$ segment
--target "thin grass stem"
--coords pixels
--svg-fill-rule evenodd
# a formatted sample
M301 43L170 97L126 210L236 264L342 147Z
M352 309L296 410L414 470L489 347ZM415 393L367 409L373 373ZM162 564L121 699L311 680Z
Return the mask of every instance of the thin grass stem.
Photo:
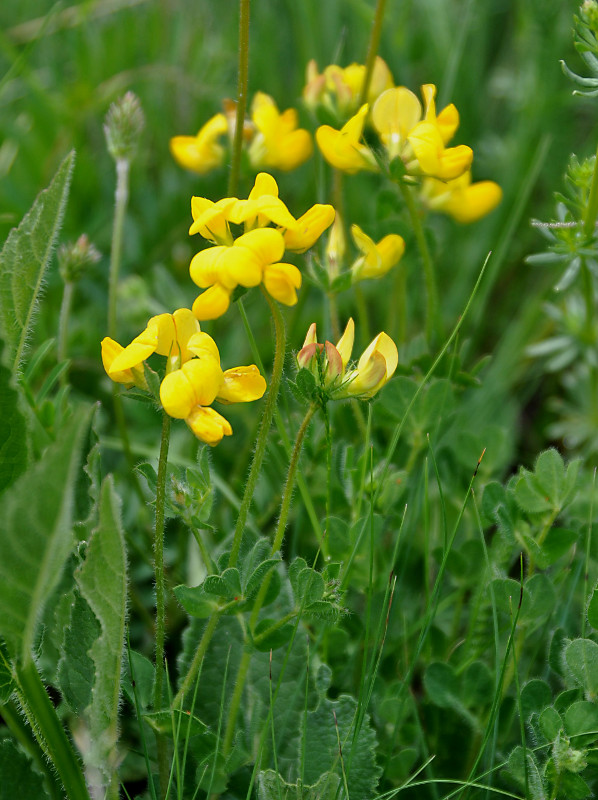
M238 79L236 117L228 185L228 197L235 196L238 189L244 124L247 100L249 65L249 36L250 0L240 0L239 7L239 42Z

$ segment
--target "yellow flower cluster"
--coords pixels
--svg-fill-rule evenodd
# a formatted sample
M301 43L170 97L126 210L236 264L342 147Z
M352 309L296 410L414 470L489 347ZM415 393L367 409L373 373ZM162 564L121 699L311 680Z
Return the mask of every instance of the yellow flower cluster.
M313 148L311 135L307 130L299 128L297 111L292 108L280 112L273 98L259 91L254 97L250 110L250 119L246 124L243 138L248 142L248 159L254 169L278 169L284 171L293 170L312 156ZM170 150L176 161L183 167L199 174L203 174L223 165L227 151L221 142L226 135L232 140L235 122L234 103L229 103L226 114L220 113L208 120L195 136L176 136L170 139Z
M336 346L327 340L323 345L317 342L316 324L312 323L308 331L303 347L296 356L299 368L309 369L325 391L329 399L359 398L366 399L373 397L390 379L394 373L398 364L398 352L394 341L384 332L379 333L362 354L355 368L347 372L346 368L350 360L354 342L354 321L350 318L343 334ZM323 359L323 363L318 363L318 359Z
M472 183L470 170L474 152L466 145L447 147L459 126L459 113L452 103L437 114L435 105L436 87L432 83L421 86L423 104L413 92L403 86L382 88L389 78L379 79L373 85L367 103L357 110L339 130L329 125L321 125L316 132L317 143L325 159L334 167L350 174L365 170L377 171L380 167L379 158L363 140L363 133L366 122L372 125L389 162L400 158L408 181L422 180L422 200L431 209L449 214L459 222L473 222L493 210L503 197L500 187L492 181ZM334 66L324 71L323 75L310 78L305 89L307 95L326 105L328 89L317 89L320 84L336 87L337 107L341 107L340 97L355 99L358 95L351 91L351 78ZM348 99L342 109L350 108ZM332 70L326 82L327 70Z
M189 234L198 233L215 245L196 254L190 264L190 277L204 292L198 296L193 305L193 312L199 320L215 319L227 311L232 293L237 286L252 287L262 283L271 296L285 305L294 305L297 301L296 291L302 284L301 272L292 264L281 262L285 251L304 253L333 222L335 214L333 206L317 204L296 220L278 196L278 187L274 178L266 173L259 173L247 199L224 198L216 202L200 197L192 197L192 223ZM230 225L243 225L244 233L234 239Z
M108 336L102 342L102 358L105 370L113 381L129 386L136 385L141 388L146 388L143 362L155 353L166 357L166 373L160 385L160 400L165 411L174 418L183 419L199 439L213 446L219 443L225 435L232 435L230 423L210 406L216 400L224 404L253 401L262 397L266 389L266 382L255 365L239 367L222 371L220 364L220 355L215 341L203 331L190 309L181 308L170 314L160 314L150 319L145 330L124 348Z

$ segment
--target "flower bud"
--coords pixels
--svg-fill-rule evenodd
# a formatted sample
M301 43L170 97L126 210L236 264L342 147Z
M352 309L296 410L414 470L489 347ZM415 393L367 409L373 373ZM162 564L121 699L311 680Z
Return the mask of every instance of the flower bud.
M82 276L87 268L98 262L101 258L101 254L89 240L86 234L82 234L76 242L71 242L61 245L57 253L58 262L60 275L65 283L72 283L78 281Z
M114 161L132 161L137 152L140 136L145 123L144 116L139 99L134 93L129 91L122 97L112 104L106 116L104 127L108 150Z

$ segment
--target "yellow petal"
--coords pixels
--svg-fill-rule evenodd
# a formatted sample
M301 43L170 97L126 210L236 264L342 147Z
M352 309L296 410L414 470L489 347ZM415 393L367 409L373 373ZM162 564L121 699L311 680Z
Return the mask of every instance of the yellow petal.
M215 358L220 364L220 356L217 345L213 338L204 332L197 332L188 340L188 348L191 353L197 356L208 354Z
M285 305L290 306L297 304L297 296L296 289L300 288L302 280L300 271L293 265L285 263L276 263L278 264L269 265L264 268L263 277L263 282L266 289L271 296Z
M354 281L370 278L379 278L386 274L399 260L402 256L405 248L405 242L401 236L394 234L390 234L385 237L377 244L356 225L352 227L352 234L363 255L354 264L352 268Z
M217 282L197 297L193 304L192 311L195 317L199 320L211 320L216 319L224 314L228 310L230 303L230 296L231 292Z
M285 249L285 242L283 236L279 231L272 228L259 228L242 235L236 239L233 248L240 247L248 249L255 257L257 262L262 266L273 263L281 258Z
M502 190L495 182L486 181L471 183L471 173L467 172L458 179L444 183L431 179L426 180L423 187L423 199L431 209L440 211L450 215L458 222L465 224L476 221L492 211L500 202L502 198Z
M185 419L196 405L206 406L211 404L216 397L223 383L223 374L218 362L214 357L207 355L195 358L183 364L181 368L170 373L163 380L160 389L160 398L164 409L171 417Z
M227 404L241 402L249 402L261 398L265 392L267 387L265 380L256 365L242 366L224 371L224 383L218 391L217 401Z
M336 347L341 356L343 368L345 368L350 359L354 342L354 332L355 328L353 319L349 318L347 324L339 342L337 343Z
M179 348L182 362L189 360L193 355L188 346L190 339L200 331L200 326L192 311L186 308L182 308L174 311L172 315L175 329L176 340Z
M369 148L359 143L368 109L367 103L339 131L327 125L321 126L316 130L316 139L319 147L325 159L333 166L351 174L363 169L377 169L376 162Z
M405 140L414 127L419 123L422 113L421 105L415 94L405 87L396 87L387 90L380 95L374 104L372 111L372 123L385 143Z
M333 222L335 218L335 210L331 205L323 204L316 204L297 220L297 227L293 230L287 229L284 234L284 242L287 250L300 253L304 252L311 247L320 236Z
M131 369L119 370L111 370L112 365L120 353L122 353L124 348L117 342L109 337L105 337L101 343L101 353L103 365L106 372L113 381L119 383L131 386L135 383Z
M191 208L194 221L189 230L190 236L198 232L202 237L220 244L232 244L232 238L228 224L228 215L231 209L238 202L236 198L224 198L215 203L206 198L193 196L191 203Z
M455 179L469 170L473 159L473 151L468 146L460 145L456 147L445 149L440 160L440 167L435 176L443 180L448 180Z
M276 197L278 197L279 192L277 183L273 176L268 173L260 172L256 177L253 187L248 196L248 200L256 200L265 195Z
M165 355L169 355L174 339L174 327L171 314L163 314L152 317L148 322L146 329L140 334L125 348L115 358L111 366L111 371L118 372L135 367L139 367L145 359L155 352Z
M195 137L189 136L175 136L170 141L170 150L176 161L183 167L199 174L203 174L221 165L224 159L224 148L217 142L218 138L227 132L228 126L224 114L218 114L213 117L203 126Z
M382 331L370 344L359 359L358 366L358 370L363 368L373 353L379 353L384 357L386 365L385 378L385 383L393 375L398 363L398 353L397 348L392 338Z
M219 414L214 409L197 406L191 412L186 419L187 424L197 438L211 446L217 445L222 439L224 435L232 435L232 428L226 419Z

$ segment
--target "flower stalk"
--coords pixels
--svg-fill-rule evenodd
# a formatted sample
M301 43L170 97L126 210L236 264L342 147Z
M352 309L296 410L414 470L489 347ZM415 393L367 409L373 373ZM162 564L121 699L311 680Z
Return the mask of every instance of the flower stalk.
M359 100L359 106L363 105L367 100L369 89L371 82L376 58L378 51L386 4L386 0L378 0L376 7L374 20L371 31L366 61L366 70Z
M247 103L248 76L249 62L249 34L250 0L240 0L239 33L238 91L237 96L236 117L228 185L228 197L235 196L237 191L239 180L244 121Z

